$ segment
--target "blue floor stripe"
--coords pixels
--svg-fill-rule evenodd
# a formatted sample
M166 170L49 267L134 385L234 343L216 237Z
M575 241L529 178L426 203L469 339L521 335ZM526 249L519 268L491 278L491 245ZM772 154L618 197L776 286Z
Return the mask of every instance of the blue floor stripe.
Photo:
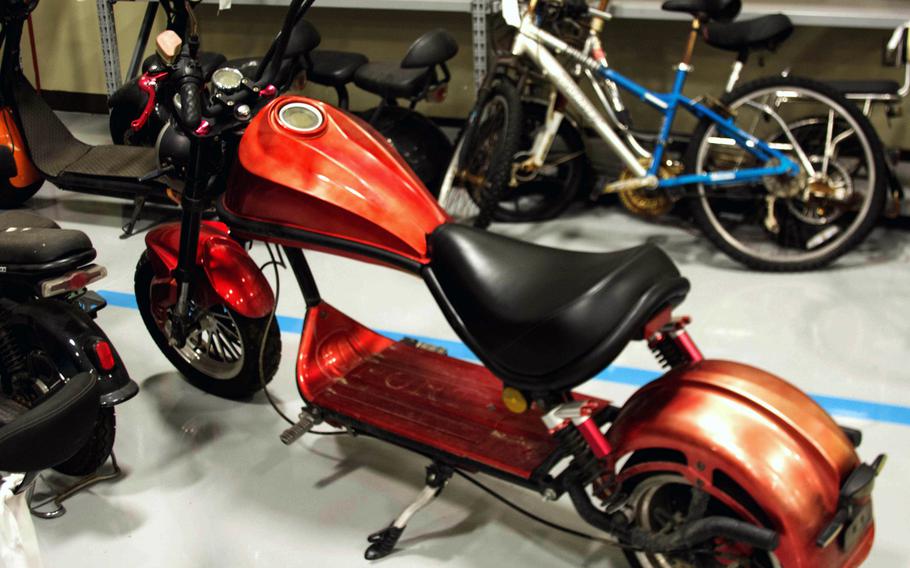
M860 400L819 395L809 395L832 415L910 426L910 407L900 406ZM640 387L660 376L661 372L635 368L616 366L610 366L595 377L595 380ZM471 361L477 361L477 357L461 342L379 330L378 332L396 341L406 337L445 348L450 356ZM128 293L103 290L97 292L112 306L130 309L137 309L135 295ZM283 333L301 334L304 319L289 316L277 316L279 327Z

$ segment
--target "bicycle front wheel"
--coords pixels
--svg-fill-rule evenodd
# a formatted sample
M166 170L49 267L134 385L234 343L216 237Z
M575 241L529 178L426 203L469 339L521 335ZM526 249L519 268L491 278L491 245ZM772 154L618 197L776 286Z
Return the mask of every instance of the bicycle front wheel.
M438 201L455 220L470 223L479 228L486 228L490 223L500 198L511 177L512 158L518 150L521 132L521 102L517 88L507 77L496 78L488 90L481 93L465 129L458 143L442 183Z
M709 239L730 257L754 269L774 271L797 271L814 269L827 265L854 248L866 238L881 215L886 199L886 169L881 142L868 120L837 91L821 83L799 77L772 77L747 83L725 96L721 101L731 112L738 127L769 143L801 167L797 176L779 176L718 187L699 186L691 202L694 220ZM727 172L772 165L764 163L720 133L714 123L704 120L693 135L685 161L689 173Z

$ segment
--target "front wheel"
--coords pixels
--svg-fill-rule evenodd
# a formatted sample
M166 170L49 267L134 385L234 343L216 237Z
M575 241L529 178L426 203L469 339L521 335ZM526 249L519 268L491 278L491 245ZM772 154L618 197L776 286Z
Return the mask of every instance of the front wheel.
M871 231L881 214L886 200L888 178L881 142L868 120L838 92L821 83L797 77L772 77L747 83L725 96L721 101L730 111L737 126L781 151L801 167L797 176L781 176L717 187L698 186L691 203L693 218L708 238L730 257L754 269L774 271L795 271L815 269L830 263L857 246ZM727 172L775 165L762 162L721 134L713 122L703 121L694 134L685 159L688 172L692 174Z
M224 304L205 305L192 299L190 311L192 322L184 345L179 348L170 344L170 314L173 306L166 303L166 293L156 293L155 273L148 257L145 253L138 263L135 276L135 294L139 310L147 329L160 350L192 385L208 393L231 399L247 398L258 391L274 377L279 364L281 348L280 332L274 315L256 319L246 318Z

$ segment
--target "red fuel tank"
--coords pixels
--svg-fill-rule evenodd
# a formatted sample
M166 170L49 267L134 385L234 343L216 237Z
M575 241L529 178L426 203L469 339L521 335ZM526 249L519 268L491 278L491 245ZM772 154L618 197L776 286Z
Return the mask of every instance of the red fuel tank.
M287 96L274 100L251 121L240 143L238 160L223 201L225 212L241 221L244 229L254 229L259 223L269 227L268 233L307 248L337 248L340 253L373 261L389 255L422 264L428 262L426 236L449 218L392 146L361 119L323 102L297 96Z

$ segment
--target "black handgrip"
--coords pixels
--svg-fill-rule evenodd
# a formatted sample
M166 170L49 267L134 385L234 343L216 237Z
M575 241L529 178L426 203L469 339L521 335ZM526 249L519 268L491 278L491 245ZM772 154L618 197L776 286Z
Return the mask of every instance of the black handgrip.
M201 84L194 76L189 76L185 78L178 91L180 99L180 107L177 111L178 117L183 127L189 131L193 131L200 125L202 118Z

